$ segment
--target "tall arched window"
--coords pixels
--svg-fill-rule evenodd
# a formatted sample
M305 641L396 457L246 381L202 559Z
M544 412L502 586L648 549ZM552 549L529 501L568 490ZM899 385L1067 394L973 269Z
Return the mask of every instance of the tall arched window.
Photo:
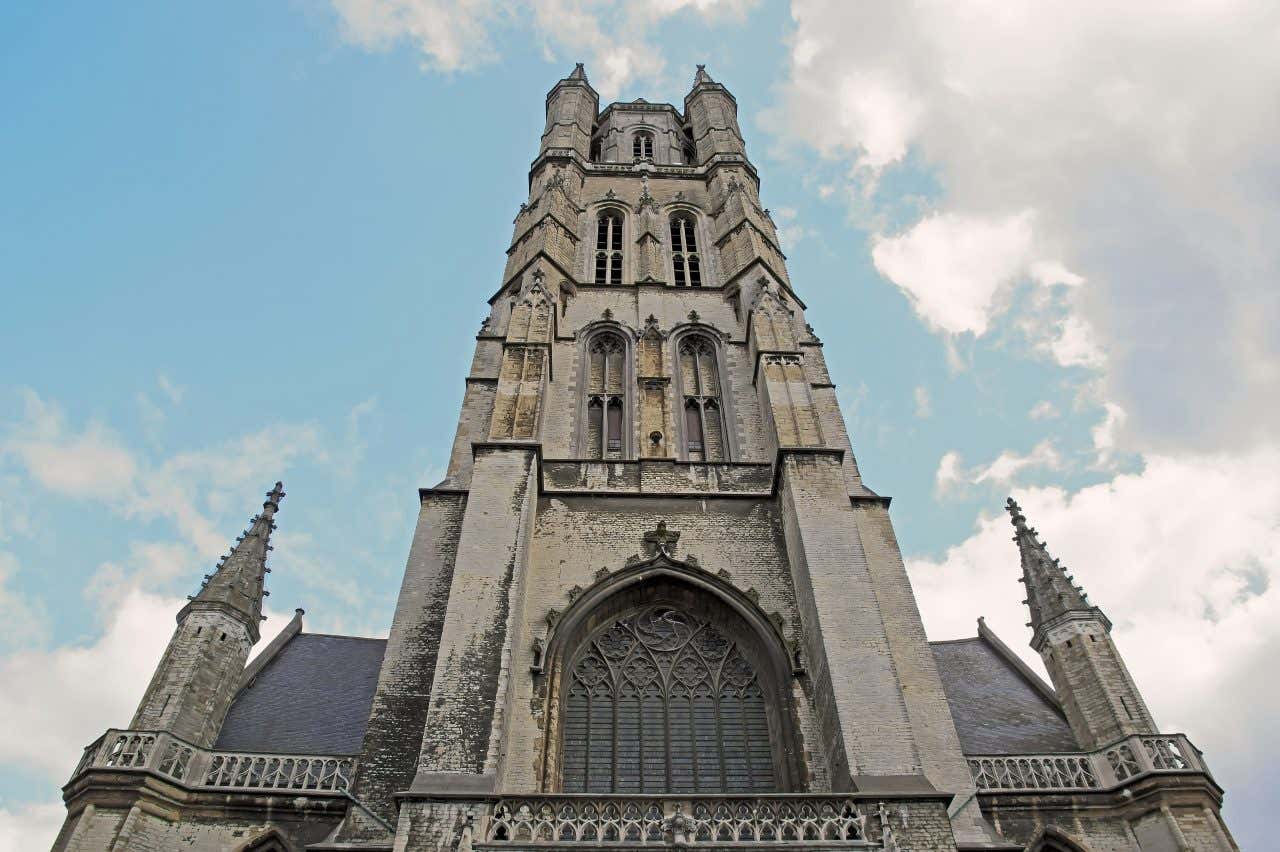
M647 131L637 131L633 137L633 157L637 159L653 159L654 142L653 135Z
M683 437L686 458L691 461L726 461L725 431L721 390L714 344L703 335L691 335L680 341L678 352L680 370L679 379L683 405L684 426Z
M675 286L687 286L698 287L702 286L700 262L696 239L696 221L690 214L682 213L671 217L670 226L674 278Z
M597 221L597 229L594 283L599 284L623 284L623 220L620 213L611 210L601 213Z
M658 603L647 606L607 622L587 637L569 662L563 711L562 782L564 792L665 792L733 793L778 790L765 696L756 668L733 637L702 615L703 609Z
M586 425L584 454L587 458L618 459L625 457L626 400L625 358L626 346L622 338L614 333L601 333L592 338L587 349L588 359L586 381Z

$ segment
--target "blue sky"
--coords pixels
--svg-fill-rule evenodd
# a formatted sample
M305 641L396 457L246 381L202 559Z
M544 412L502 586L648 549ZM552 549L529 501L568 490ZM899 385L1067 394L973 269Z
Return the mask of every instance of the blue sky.
M737 95L748 146L830 365L866 481L894 499L893 515L932 638L968 635L982 613L1012 647L1026 648L1015 554L1000 505L1010 491L1116 624L1116 636L1163 727L1191 733L1228 789L1228 817L1246 849L1276 784L1274 736L1258 747L1280 695L1255 677L1280 645L1280 509L1276 250L1266 228L1279 222L1273 107L1280 71L1262 42L1280 29L1266 4L1180 13L1155 24L1090 3L1065 25L1050 5L992 19L901 4L670 2L646 10L566 0L452 7L429 0L299 0L287 3L10 4L1 11L0 260L0 602L0 669L8 682L32 685L0 701L13 726L0 740L0 848L57 826L56 795L81 746L108 725L125 724L180 605L279 477L287 485L268 603L275 614L306 607L308 629L378 635L387 629L416 509L416 490L441 478L476 328L497 280L540 130L544 92L579 59L606 98L681 101L699 61ZM1239 730L1223 731L1213 720L1238 709Z

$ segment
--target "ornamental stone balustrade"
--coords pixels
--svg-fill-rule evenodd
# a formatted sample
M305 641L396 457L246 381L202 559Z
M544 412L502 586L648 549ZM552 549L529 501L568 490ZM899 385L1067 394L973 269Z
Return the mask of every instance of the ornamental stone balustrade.
M1166 735L1134 735L1092 752L1030 755L969 755L968 762L979 792L988 793L1041 791L1064 792L1109 791L1139 778L1155 774L1190 773L1211 775L1200 753L1184 734Z
M355 774L357 759L349 756L244 753L203 749L165 732L111 729L87 747L70 780L74 781L84 773L96 770L149 773L177 782L191 789L215 789L221 791L254 791L271 790L295 792L301 794L345 794Z

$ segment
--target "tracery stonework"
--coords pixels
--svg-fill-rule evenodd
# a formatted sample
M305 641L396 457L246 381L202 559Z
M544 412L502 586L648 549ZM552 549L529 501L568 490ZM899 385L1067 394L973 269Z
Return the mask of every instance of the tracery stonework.
M1110 634L1111 621L1052 557L1015 502L1008 505L1024 587L988 590L1027 598L1031 642L1054 683L1048 686L980 622L973 639L927 641L884 497L864 482L837 400L833 378L797 281L793 283L739 125L736 98L700 65L683 103L619 102L603 107L580 64L547 94L545 126L523 130L537 150L498 280L466 282L484 308L444 479L413 492L420 510L386 639L306 633L301 609L286 626L260 625L270 539L285 493L278 482L245 532L188 601L133 720L119 719L79 755L68 755L67 817L55 850L381 850L447 852L708 847L954 852L963 850L1236 850L1220 812L1223 793L1186 735L1162 732ZM823 335L864 333L857 315L832 318ZM422 316L424 346L438 348L443 330ZM366 513L348 513L356 536Z
M756 672L729 637L695 614L659 605L626 616L601 629L583 645L574 662L565 705L563 727L563 788L565 792L740 792L775 790L768 720Z

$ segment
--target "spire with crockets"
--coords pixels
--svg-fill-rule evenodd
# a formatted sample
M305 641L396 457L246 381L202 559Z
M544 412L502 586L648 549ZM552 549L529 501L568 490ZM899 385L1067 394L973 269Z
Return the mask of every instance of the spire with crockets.
M1036 632L1038 638L1042 627L1069 612L1087 612L1091 618L1097 618L1110 628L1110 623L1102 612L1088 601L1087 595L1057 559L1051 557L1047 550L1047 543L1039 540L1036 529L1028 526L1019 505L1010 496L1005 503L1016 532L1013 540L1018 544L1023 572L1022 582L1026 586L1027 598L1022 602L1029 606L1031 617L1029 624Z
M199 592L189 598L189 603L178 615L180 622L189 611L219 609L243 620L254 643L259 638L258 623L263 620L262 611L263 598L270 593L264 589L265 574L271 570L266 566L267 554L271 551L270 536L276 525L273 519L285 494L278 480L273 489L267 493L262 511L253 517L246 532L238 537L235 545L220 560L214 573L206 575Z

